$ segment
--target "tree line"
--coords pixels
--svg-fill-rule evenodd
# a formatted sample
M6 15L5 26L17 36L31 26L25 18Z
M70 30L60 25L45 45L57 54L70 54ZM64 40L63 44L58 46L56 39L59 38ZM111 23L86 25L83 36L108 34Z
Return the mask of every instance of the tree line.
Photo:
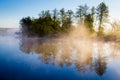
M34 18L28 17L30 16L21 19L20 21L22 34L25 35L31 36L32 35L42 36L49 35L53 35L57 36L57 34L67 33L71 30L70 29L74 28L74 25L73 24L75 23L83 25L85 25L85 26L89 32L94 33L92 32L96 32L94 28L94 23L98 23L96 24L99 25L97 33L99 34L97 35L102 35L103 33L103 28L104 30L103 26L104 22L106 22L109 15L109 13L108 6L103 2L101 3L95 8L94 5L91 9L88 5L87 7L87 4L78 6L77 10L76 11L76 12L71 11L73 10L66 10L63 8L60 10L55 9L51 11L50 10L42 11L40 12L39 17L40 18Z

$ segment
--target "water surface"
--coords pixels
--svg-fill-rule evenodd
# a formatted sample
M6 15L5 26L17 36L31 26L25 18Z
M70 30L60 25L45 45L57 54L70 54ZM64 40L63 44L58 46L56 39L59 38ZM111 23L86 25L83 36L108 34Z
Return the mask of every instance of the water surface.
M80 41L79 40L75 40L70 42L66 40L57 40L55 39L51 40L47 39L29 38L19 38L14 35L0 35L0 80L120 80L120 55L120 51L119 46L114 46L113 44L105 43L99 43L95 42L91 44L78 42Z

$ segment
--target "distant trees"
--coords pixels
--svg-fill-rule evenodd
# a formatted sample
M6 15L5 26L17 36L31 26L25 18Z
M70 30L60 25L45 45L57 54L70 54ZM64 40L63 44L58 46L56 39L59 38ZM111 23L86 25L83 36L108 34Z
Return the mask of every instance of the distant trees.
M22 30L22 34L26 35L27 33L29 35L31 30L29 29L31 29L31 25L32 21L30 17L26 17L26 18L21 19L20 23L22 27L21 30Z
M85 4L84 6L80 5L79 7L78 5L78 8L76 12L77 15L76 15L79 19L81 24L85 23L84 22L85 16L88 15L88 11L89 7Z
M67 14L66 16L65 11L63 7L60 11L60 16L61 22L61 26L63 29L65 22L66 18Z
M81 4L77 10L76 14L78 15L75 15L79 18L80 22L78 23L83 24L84 24L90 32L94 32L94 24L93 26L94 20L95 8L93 6L90 12L88 5L87 7L86 3L83 7Z
M94 32L94 28L93 24L94 20L91 14L89 14L85 16L84 24L85 24L87 28L90 32Z
M69 10L66 12L68 17L67 19L68 23L68 27L71 27L72 23L73 14L74 14L72 10Z
M99 22L98 34L102 34L103 32L103 26L102 28L103 23L107 20L108 16L109 13L108 8L104 2L103 2L99 4L97 8L94 7L94 6L91 8L85 4L86 5L82 5L78 6L78 8L76 12L75 11L76 15L72 10L66 10L63 8L60 10L54 9L52 12L48 10L44 11L41 11L40 15L39 13L39 18L34 19L29 17L24 18L23 17L20 21L22 33L25 35L31 36L32 35L42 36L49 35L55 35L63 33L67 33L71 29L73 22L73 18L76 20L74 20L76 23L77 19L79 23L83 25L85 25L89 32L95 32L94 28L94 24L95 22ZM75 15L75 19L74 17Z
M69 30L72 25L72 23L73 11L72 10L68 10L67 13L64 8L62 8L59 13L60 15L60 20L61 24L60 24L63 31L68 32L66 31L70 31Z
M53 13L53 18L54 22L58 20L58 16L59 14L56 8L55 10L54 8Z
M104 2L103 2L99 4L96 10L97 14L97 17L99 22L98 35L101 35L103 32L103 26L102 28L103 23L107 20L108 16L109 13L108 8Z

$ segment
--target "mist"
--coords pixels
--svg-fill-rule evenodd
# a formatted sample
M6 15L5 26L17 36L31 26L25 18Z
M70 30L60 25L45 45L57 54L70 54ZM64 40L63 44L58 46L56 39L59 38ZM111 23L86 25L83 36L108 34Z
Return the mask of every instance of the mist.
M21 45L20 47L22 51L26 52L27 53L34 53L34 52L39 54L50 55L54 54L52 55L58 56L63 55L64 57L68 57L72 55L72 58L74 55L74 59L79 59L83 60L87 58L93 57L105 56L117 55L119 54L114 52L117 51L119 51L120 47L118 42L116 42L120 39L116 37L117 35L118 34L114 33L114 36L115 37L108 36L110 33L108 33L103 36L99 37L96 33L92 33L83 25L78 25L78 26L72 29L66 34L64 34L58 37L50 37L46 36L41 38L39 37L23 37L20 39ZM85 57L78 58L78 55L83 56ZM116 39L114 42L114 37Z

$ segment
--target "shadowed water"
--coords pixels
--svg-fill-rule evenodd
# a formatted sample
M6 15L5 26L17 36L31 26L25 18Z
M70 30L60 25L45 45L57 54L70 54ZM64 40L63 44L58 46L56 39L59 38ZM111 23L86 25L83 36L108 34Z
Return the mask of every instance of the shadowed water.
M93 41L93 43L86 41L82 42L76 39L70 41L67 39L57 39L51 38L53 39L43 38L18 38L14 35L10 36L9 35L5 36L0 35L0 80L47 80L45 79L52 80L120 80L120 70L119 72L120 64L120 50L119 45L117 45L113 43L105 43Z

